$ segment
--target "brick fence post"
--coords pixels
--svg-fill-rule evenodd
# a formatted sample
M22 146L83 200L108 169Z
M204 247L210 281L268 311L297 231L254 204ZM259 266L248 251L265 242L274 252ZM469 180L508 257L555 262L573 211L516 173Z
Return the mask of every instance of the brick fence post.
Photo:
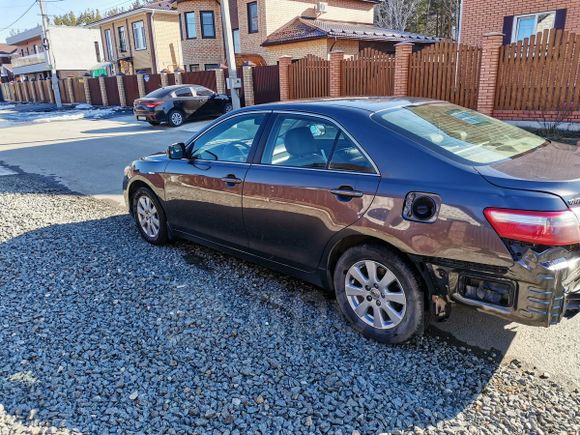
M246 65L242 67L243 85L244 96L245 102L245 106L251 106L255 105L255 92L253 78L253 66Z
M86 103L90 105L91 103L92 105L92 100L90 91L89 82L89 78L87 77L88 78L84 78L83 83L84 90Z
M477 106L477 110L487 115L493 115L495 97L497 84L500 50L503 43L504 33L492 32L483 35L481 63L480 71Z
M340 97L342 92L342 63L344 59L344 51L340 50L330 52L329 73L329 97Z
M216 82L216 89L217 93L224 94L226 93L225 78L224 69L220 68L216 69L215 68Z
M71 78L66 78L65 81L65 86L68 97L70 102L74 102L74 93L72 83L73 79Z
M395 62L394 85L394 96L404 96L408 95L409 71L410 59L413 47L414 44L409 42L403 42L395 44Z
M127 103L125 89L123 78L123 76L118 75L116 76L118 92L119 94L120 104L122 107L126 107Z
M145 83L144 79L143 74L137 74L137 80L139 95L140 98L142 98L146 95L145 88Z
M168 80L168 76L167 73L162 73L160 74L161 82L161 87L167 87L169 84Z
M108 106L108 96L106 90L105 79L103 76L99 76L98 81L99 79L99 83L102 100L103 106Z
M287 55L279 58L279 76L280 98L281 101L285 101L290 100L290 93L289 72L289 68L292 62L292 57Z
M176 85L180 85L183 84L183 81L181 72L174 72L175 80Z

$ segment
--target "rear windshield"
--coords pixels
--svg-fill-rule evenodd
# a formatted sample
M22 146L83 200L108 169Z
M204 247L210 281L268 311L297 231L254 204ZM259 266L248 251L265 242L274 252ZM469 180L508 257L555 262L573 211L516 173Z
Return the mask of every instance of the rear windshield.
M161 98L165 96L172 91L164 88L160 88L154 91L153 91L145 96L145 98Z
M401 130L409 136L420 139L419 142L440 153L477 165L485 165L512 158L530 151L543 145L546 140L522 129L468 109L448 103L430 103L377 112L371 116L379 124Z

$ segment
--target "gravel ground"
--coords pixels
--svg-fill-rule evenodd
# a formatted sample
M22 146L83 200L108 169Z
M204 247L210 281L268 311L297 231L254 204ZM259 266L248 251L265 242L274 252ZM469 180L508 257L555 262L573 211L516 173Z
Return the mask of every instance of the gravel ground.
M310 285L186 242L160 249L142 242L130 218L116 206L70 193L50 179L21 173L0 178L0 433L267 433L367 433L413 431L419 433L555 433L580 431L580 391L567 392L541 373L524 372L516 362L500 367L491 355L478 353L429 334L403 346L389 347L359 337L339 316L334 298Z

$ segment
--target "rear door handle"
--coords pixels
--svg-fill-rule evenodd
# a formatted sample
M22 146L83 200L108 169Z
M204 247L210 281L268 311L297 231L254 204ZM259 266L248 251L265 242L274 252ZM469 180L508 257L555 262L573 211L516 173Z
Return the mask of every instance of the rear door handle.
M352 188L342 187L339 188L330 190L331 193L337 196L342 197L355 198L359 198L363 196L363 192L353 190Z
M231 174L226 177L221 178L221 182L222 181L227 184L227 185L232 186L242 183L242 180L234 175L232 174Z

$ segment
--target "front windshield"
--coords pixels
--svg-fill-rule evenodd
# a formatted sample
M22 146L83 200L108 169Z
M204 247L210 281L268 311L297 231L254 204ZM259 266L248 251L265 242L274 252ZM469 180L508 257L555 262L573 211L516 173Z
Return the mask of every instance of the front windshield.
M433 103L410 106L375 113L372 117L377 123L390 127L394 126L404 130L408 134L423 139L426 145L438 152L445 152L474 164L489 164L515 157L539 147L546 142L543 138L530 133L522 129L471 110L448 103Z

